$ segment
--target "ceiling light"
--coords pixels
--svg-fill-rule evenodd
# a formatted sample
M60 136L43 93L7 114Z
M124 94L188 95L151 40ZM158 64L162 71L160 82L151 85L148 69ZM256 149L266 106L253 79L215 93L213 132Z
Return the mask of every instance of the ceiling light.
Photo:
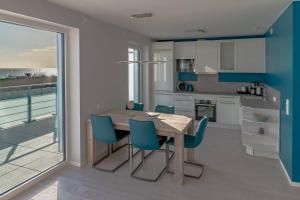
M151 18L153 15L153 13L140 13L138 14L134 14L129 17L132 19L136 19Z
M203 29L188 29L186 30L185 31L185 32L190 33L202 33L203 34L207 32Z

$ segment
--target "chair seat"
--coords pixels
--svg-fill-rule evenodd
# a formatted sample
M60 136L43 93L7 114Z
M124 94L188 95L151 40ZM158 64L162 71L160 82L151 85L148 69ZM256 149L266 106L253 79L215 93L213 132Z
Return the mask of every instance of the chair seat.
M128 136L130 132L129 131L119 130L115 130L116 136L117 141L119 141Z
M184 135L184 148L194 148L198 145L195 145L194 139L195 141L195 136L189 135ZM169 145L175 145L175 142L173 137L171 138L167 141L168 146Z

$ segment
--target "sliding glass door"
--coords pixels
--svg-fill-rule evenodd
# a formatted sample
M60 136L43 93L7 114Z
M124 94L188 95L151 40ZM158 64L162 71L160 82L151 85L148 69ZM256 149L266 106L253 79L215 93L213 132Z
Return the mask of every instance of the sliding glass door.
M140 61L141 54L139 49L132 48L128 48L128 61L133 61L128 63L128 77L129 83L128 81L129 95L129 101L139 102L140 100L140 65L139 61Z
M1 34L0 41L0 195L35 177L45 171L56 166L65 160L65 125L64 121L65 95L65 75L64 34L5 22L0 22L0 30Z

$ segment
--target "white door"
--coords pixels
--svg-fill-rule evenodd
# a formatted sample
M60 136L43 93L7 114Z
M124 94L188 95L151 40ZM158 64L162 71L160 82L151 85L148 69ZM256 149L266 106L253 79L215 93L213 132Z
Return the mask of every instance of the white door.
M196 63L195 68L196 72L201 73L201 72L208 73L217 73L219 68L219 43L215 41L199 41L197 42L196 53Z
M240 72L250 72L263 73L266 71L265 66L265 41L264 37L259 39L247 39L237 40L236 43L236 63L237 71Z
M172 92L173 90L173 67L174 69L173 62L173 55L172 51L170 51L166 50L166 51L161 50L159 51L153 51L153 57L154 61L164 61L154 64L154 76L153 74L154 90L157 91L167 91Z

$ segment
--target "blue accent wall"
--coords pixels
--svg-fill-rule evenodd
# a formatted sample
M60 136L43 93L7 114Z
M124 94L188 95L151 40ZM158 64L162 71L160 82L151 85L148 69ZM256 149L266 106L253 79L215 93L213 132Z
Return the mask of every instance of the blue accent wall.
M263 84L266 80L266 74L264 73L229 73L225 72L227 73L219 73L218 76L218 80L221 82L263 82Z
M273 34L266 34L266 68L267 74L266 79L266 83L270 86L280 91L280 97L281 101L280 110L280 157L292 181L300 182L300 135L300 129L299 125L300 119L300 92L296 90L300 87L300 64L299 50L300 30L299 20L300 14L300 2L295 2L291 4L272 26ZM285 115L286 99L289 99L290 103L290 115Z
M197 81L198 79L197 73L196 75L194 72L178 72L178 80L181 81Z
M292 180L296 182L300 182L300 128L299 124L300 120L300 2L298 1L299 2L294 2L293 11L294 18L293 23L293 33L294 35L293 39L294 49L293 47L294 53L294 68L293 73L294 77L293 82L294 100L293 115L294 120L293 133L293 169L292 173L293 175Z

